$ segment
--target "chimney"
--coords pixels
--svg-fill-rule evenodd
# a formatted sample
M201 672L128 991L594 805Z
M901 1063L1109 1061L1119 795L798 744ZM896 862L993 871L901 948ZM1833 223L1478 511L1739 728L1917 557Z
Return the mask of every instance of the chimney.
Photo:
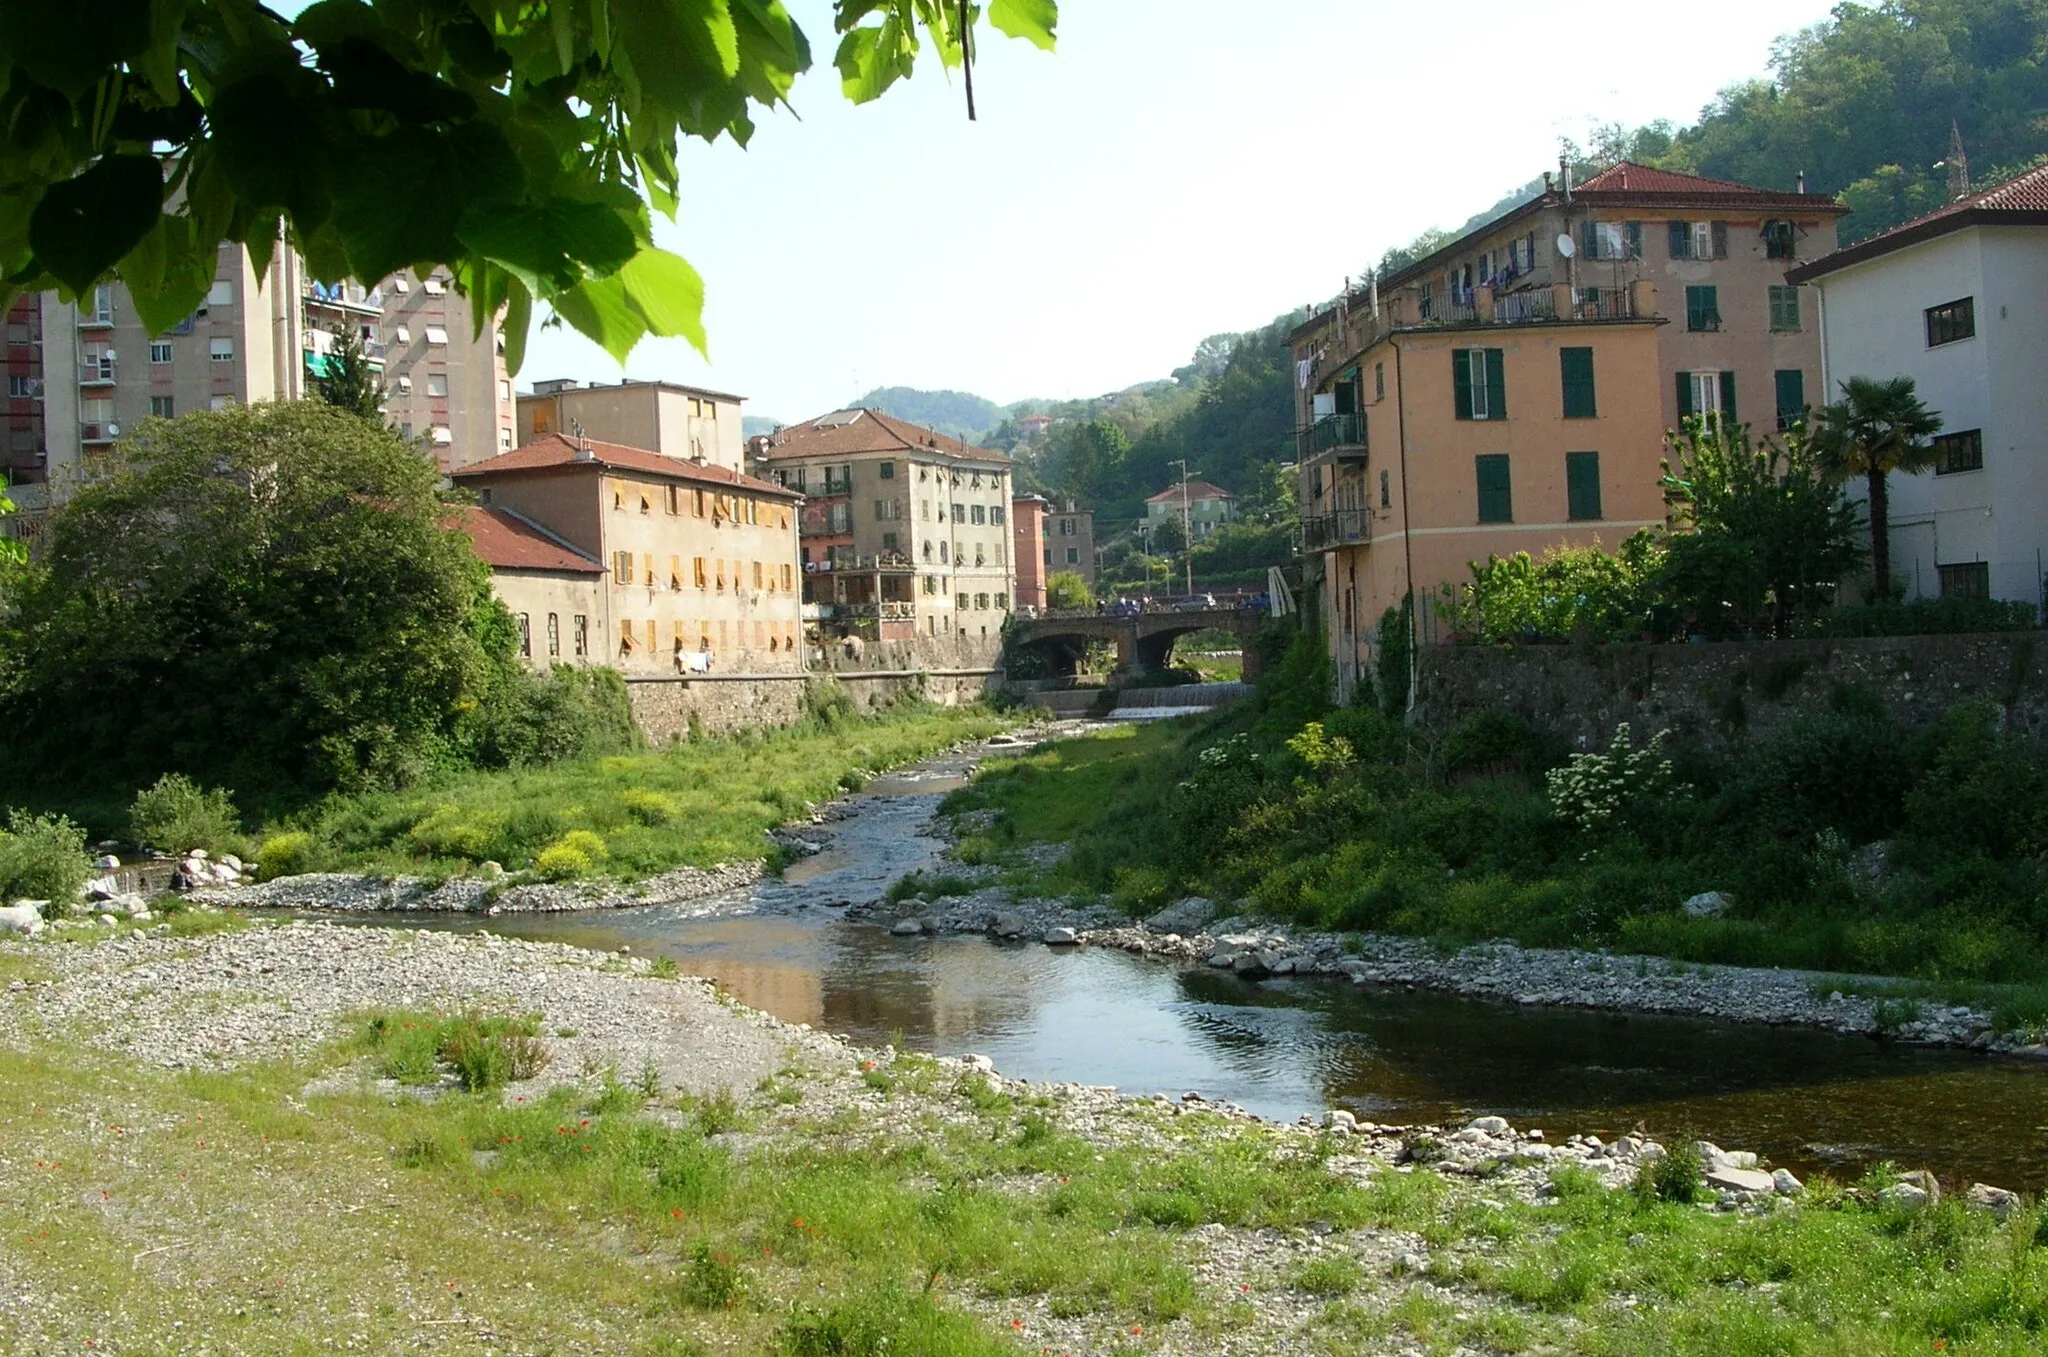
M1553 192L1553 177L1550 171L1546 169L1543 173L1544 194L1547 196Z
M1561 185L1564 202L1569 205L1571 198L1571 178L1568 158L1562 152L1559 157L1559 181Z
M1803 195L1807 192L1805 171L1802 169L1797 172L1796 183L1796 190L1798 194Z

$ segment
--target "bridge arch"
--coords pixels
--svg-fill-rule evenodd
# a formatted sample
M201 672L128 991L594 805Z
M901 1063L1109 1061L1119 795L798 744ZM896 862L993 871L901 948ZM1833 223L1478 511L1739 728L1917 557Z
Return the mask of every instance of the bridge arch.
M1247 679L1257 678L1257 655L1249 643L1267 621L1263 611L1232 608L1217 608L1188 611L1160 611L1120 617L1101 613L1051 613L1033 618L1020 618L1012 623L1008 642L1013 649L1037 649L1073 673L1073 663L1092 641L1104 641L1115 645L1118 673L1137 676L1169 666L1175 641L1182 636L1202 630L1223 630L1236 635L1244 644Z

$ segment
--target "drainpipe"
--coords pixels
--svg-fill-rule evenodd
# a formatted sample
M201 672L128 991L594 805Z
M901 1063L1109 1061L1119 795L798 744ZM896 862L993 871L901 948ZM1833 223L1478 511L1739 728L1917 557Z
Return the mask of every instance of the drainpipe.
M1409 484L1405 427L1406 392L1402 376L1402 347L1396 339L1392 345L1396 361L1396 390L1401 393L1401 403L1397 418L1397 435L1400 447L1400 465L1403 473L1401 498L1403 516L1404 592L1411 600L1414 593L1412 550L1413 528L1409 510ZM1407 614L1409 663L1407 705L1404 711L1412 711L1414 704L1419 656L1416 610L1411 606L1404 610Z

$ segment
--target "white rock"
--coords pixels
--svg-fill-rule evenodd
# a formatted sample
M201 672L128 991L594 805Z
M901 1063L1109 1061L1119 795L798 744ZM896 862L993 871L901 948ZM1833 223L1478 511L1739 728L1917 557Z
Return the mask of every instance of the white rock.
M1774 1189L1779 1195L1794 1196L1803 1191L1803 1183L1787 1169L1779 1168L1772 1171L1771 1176Z
M1328 1110L1325 1115L1324 1124L1333 1128L1341 1126L1351 1129L1356 1129L1356 1119L1354 1114L1348 1110L1340 1108Z
M986 1073L995 1071L995 1066L993 1060L984 1054L970 1053L960 1058L962 1064L970 1069Z
M1757 1194L1769 1194L1775 1192L1776 1186L1773 1176L1756 1169L1740 1168L1721 1164L1707 1169L1704 1175L1706 1181L1710 1186L1738 1192Z
M893 936L914 936L922 934L925 928L924 920L915 918L906 918L895 921L890 930Z
M1048 930L1044 936L1044 942L1049 946L1071 946L1079 944L1079 939L1074 929L1067 927L1055 927Z
M1693 917L1714 917L1723 913L1732 906L1734 900L1725 893L1717 890L1700 893L1687 899L1682 906L1686 914Z
M45 927L38 901L21 901L0 909L0 932L10 933L33 937L39 935Z
M183 855L189 861L206 861L209 857L209 853L204 848L192 848Z
M1990 1211L1998 1220L2003 1221L2020 1203L2019 1195L2008 1190L1978 1182L1972 1184L1965 1194L1965 1200L1968 1205Z
M1929 1204L1929 1194L1922 1188L1912 1183L1900 1182L1881 1190L1877 1195L1880 1202L1886 1205L1908 1209L1917 1209Z
M102 872L108 872L118 869L121 864L117 856L109 854L96 859L94 865L96 869Z
M223 854L220 860L226 866L238 872L244 868L244 862L235 854Z
M1721 1156L1721 1162L1728 1166L1741 1169L1753 1169L1757 1167L1758 1163L1757 1155L1753 1152L1745 1151L1724 1151Z
M1482 1116L1469 1121L1466 1129L1479 1131L1488 1135L1503 1135L1509 1133L1511 1129L1509 1124L1504 1118L1497 1116Z

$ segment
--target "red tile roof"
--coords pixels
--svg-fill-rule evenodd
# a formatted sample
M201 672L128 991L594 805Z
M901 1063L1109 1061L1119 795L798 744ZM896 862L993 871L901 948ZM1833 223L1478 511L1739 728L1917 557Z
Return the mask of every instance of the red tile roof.
M950 456L1008 466L1014 459L864 406L834 412L779 430L760 454L763 461L876 452L936 452Z
M1623 161L1573 187L1573 196L1598 205L1684 206L1689 205L1795 207L1806 211L1840 213L1848 210L1828 196L1771 190Z
M1238 499L1234 493L1203 480L1190 480L1186 485L1186 496L1190 500ZM1178 502L1182 496L1182 488L1178 483L1148 498L1146 503L1156 503L1170 501Z
M1934 211L1856 243L1790 271L1787 278L1798 284L1938 236L1979 225L2048 226L2048 164L1991 187L1965 196Z
M456 481L514 473L584 467L644 472L701 484L741 489L792 499L800 497L795 491L712 464L703 464L622 445L591 441L583 445L564 435L552 434L536 439L513 450L450 473ZM584 445L590 450L587 458L580 455Z
M606 567L551 536L527 519L504 510L480 505L457 506L449 526L468 534L480 559L495 569L512 569L602 575Z

